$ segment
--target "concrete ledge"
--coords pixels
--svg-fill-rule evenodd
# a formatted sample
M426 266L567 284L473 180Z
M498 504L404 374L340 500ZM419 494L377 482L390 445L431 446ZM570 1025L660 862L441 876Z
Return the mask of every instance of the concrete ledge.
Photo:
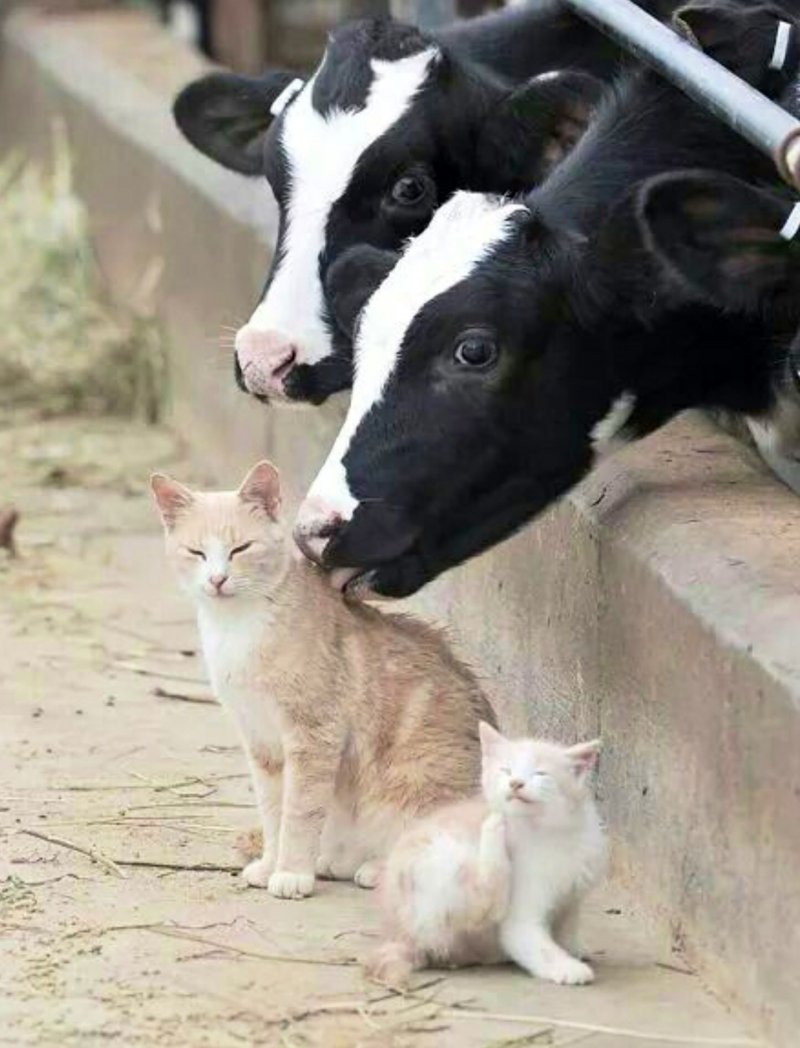
M452 625L460 644L486 678L509 727L564 736L602 733L607 745L600 782L604 807L616 841L616 872L633 888L638 904L719 990L745 1006L780 1044L795 1045L800 1017L800 501L764 472L747 450L700 418L686 417L610 462L545 518L500 548L434 584L414 603L425 612ZM62 118L77 159L77 187L89 205L99 257L114 294L159 312L172 338L174 422L207 459L210 471L231 478L265 450L279 462L296 495L303 490L324 455L341 416L341 404L318 411L268 411L248 402L232 385L228 355L215 346L220 327L246 317L263 276L274 219L262 187L217 170L180 141L166 109L171 95L200 65L140 16L129 14L45 21L23 13L8 21L0 59L0 146L20 145L46 156L54 117Z

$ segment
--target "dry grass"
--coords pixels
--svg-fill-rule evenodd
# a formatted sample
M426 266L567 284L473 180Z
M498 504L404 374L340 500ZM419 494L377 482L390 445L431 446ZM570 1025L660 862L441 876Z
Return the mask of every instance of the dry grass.
M69 157L65 147L57 148L53 173L13 156L0 165L0 408L31 409L39 418L73 414L112 415L157 421L165 396L165 355L160 334L154 322L113 309L100 293L98 275L90 244L85 211L73 192Z

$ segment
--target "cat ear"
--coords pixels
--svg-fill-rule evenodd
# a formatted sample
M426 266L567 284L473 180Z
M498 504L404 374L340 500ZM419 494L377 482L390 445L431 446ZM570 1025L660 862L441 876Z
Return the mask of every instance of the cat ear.
M479 724L479 734L482 754L484 758L489 756L495 751L498 746L506 741L505 737L496 729L486 722L482 721Z
M154 472L150 479L150 485L164 525L167 530L172 530L179 516L189 508L194 502L194 496L190 489L164 474Z
M275 466L267 460L263 460L255 465L249 472L242 483L238 491L239 498L245 502L253 503L263 508L270 517L277 519L281 503L280 484L279 473Z
M567 749L566 754L571 761L576 775L580 780L596 767L602 744L600 738L591 741L578 744Z

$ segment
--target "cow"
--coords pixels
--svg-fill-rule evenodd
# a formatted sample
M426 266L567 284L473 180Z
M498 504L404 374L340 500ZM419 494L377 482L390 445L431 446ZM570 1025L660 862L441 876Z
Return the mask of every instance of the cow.
M323 59L308 82L287 71L271 70L256 78L214 72L188 85L175 100L174 113L179 129L202 153L235 172L268 179L279 210L278 241L261 299L248 322L236 333L234 363L238 386L261 399L320 402L352 382L352 345L348 334L336 326L323 290L328 269L345 250L360 243L391 254L426 227L436 209L458 189L517 193L535 183L572 147L585 126L601 80L609 80L618 67L621 52L611 41L551 0L542 1L448 27L433 36L390 20L363 20L343 25L331 34ZM642 0L643 6L661 10L675 6L668 0ZM554 95L563 99L559 108L552 105Z
M461 191L439 210L427 230L408 245L382 282L361 263L362 248L343 253L327 274L328 292L340 323L353 328L358 365L350 406L341 430L298 515L295 531L301 550L330 570L334 584L351 592L400 597L505 537L553 503L589 472L600 455L656 429L686 407L719 407L759 419L775 404L770 372L774 332L758 313L733 316L691 293L651 249L642 212L642 193L652 177L696 166L774 181L773 165L746 142L650 70L625 75L612 89L589 130L566 159L530 194L511 198ZM703 4L696 23L688 7L681 16L713 53L731 42ZM742 20L729 24L729 32L741 32ZM708 43L709 26L722 34Z
M794 490L800 494L800 223L800 203L790 197L787 190L767 190L726 175L701 171L686 171L659 176L644 187L641 198L641 217L650 249L686 287L687 292L733 314L764 315L775 348L765 360L770 394L767 410L745 421L764 460Z

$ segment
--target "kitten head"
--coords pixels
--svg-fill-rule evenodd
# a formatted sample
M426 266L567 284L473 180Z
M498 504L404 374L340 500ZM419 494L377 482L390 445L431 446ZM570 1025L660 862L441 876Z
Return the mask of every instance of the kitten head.
M167 555L176 570L182 587L198 602L218 607L230 601L236 603L245 598L267 598L285 576L289 565L289 545L279 519L280 489L278 472L270 462L262 461L252 468L237 491L223 492L196 492L162 473L151 476L151 487L164 524Z
M588 782L591 770L595 767L601 744L599 739L569 747L538 739L508 739L483 721L480 725L482 761L482 786L484 795L491 808L508 816L532 818L540 826L551 828L568 827L591 796Z

